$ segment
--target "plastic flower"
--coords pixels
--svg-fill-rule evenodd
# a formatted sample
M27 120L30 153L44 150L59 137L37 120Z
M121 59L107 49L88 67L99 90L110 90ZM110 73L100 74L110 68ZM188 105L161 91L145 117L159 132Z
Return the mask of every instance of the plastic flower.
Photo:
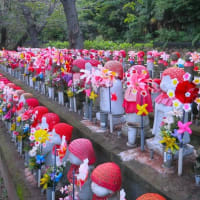
M141 93L142 96L145 97L147 96L147 91L146 90L142 90Z
M44 174L43 176L44 177L40 179L40 185L43 185L43 189L47 189L48 185L48 184L50 181L50 176L48 174Z
M179 83L176 88L175 92L175 96L180 102L184 104L187 103L192 103L194 101L198 94L198 87L197 89L194 83L190 83L189 81L182 81L184 82Z
M193 82L195 85L199 85L200 83L200 77L196 77L195 75Z
M179 129L178 128L178 133L183 134L185 132L189 132L187 133L192 134L192 131L189 126L193 123L191 122L182 123L181 121L178 121L178 125Z
M40 129L38 130L36 130L34 134L35 140L35 141L40 143L44 143L49 140L49 136L50 136L47 131L48 130Z
M192 111L191 110L191 104L185 104L184 103L183 108L185 111L186 112Z
M17 118L17 122L20 122L21 120L21 116L18 116Z
M173 133L171 133L172 136L178 139L181 144L182 141L182 136L179 132L178 134L178 130L176 129L175 128Z
M125 199L126 195L125 191L126 190L122 189L120 191L120 200L126 200L126 197Z
M36 77L33 77L32 80L34 82L36 82Z
M87 179L88 178L89 168L88 164L89 160L87 159L85 159L82 164L81 164L79 168L79 173L75 176L77 176L77 182L78 184L76 185L83 186Z
M168 149L171 149L172 152L174 152L179 149L179 147L176 143L176 138L173 137L173 138L169 136L164 136L162 140L159 142L166 145L165 150L166 151L168 151Z
M181 106L182 105L180 101L176 99L176 100L173 101L173 106L175 109L179 109Z
M190 58L191 62L198 63L200 61L200 57L199 53L195 52L193 53L191 53L191 57Z
M112 93L111 96L111 101L117 101L117 97L116 93Z
M177 86L178 82L179 83L177 79L178 78L174 78L173 80L172 78L172 84L175 86Z
M73 97L73 93L69 88L67 91L67 96L69 97Z
M186 81L190 80L191 76L191 74L187 72L187 74L186 72L183 76L184 81Z
M197 97L195 100L195 104L196 102L199 106L200 104L200 97Z
M89 99L93 100L94 102L98 96L93 90L90 94Z
M147 104L141 105L137 104L137 111L138 109L137 115L148 115L148 110L147 112L146 107L149 105Z
M170 98L174 98L175 96L174 90L168 90L167 94L169 97Z

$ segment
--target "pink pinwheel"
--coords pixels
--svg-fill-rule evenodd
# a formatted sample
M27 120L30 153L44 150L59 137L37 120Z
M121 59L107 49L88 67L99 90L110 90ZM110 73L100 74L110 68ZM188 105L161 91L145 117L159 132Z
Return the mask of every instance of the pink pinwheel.
M147 85L147 83L148 79L147 81L146 76L145 74L141 74L135 73L136 74L132 74L130 81L130 85L128 86L130 86L134 89L138 91L141 90L145 90L145 89Z
M178 121L178 125L179 129L178 128L178 133L183 134L185 132L189 132L187 133L192 134L192 131L189 126L193 123L191 122L182 123L181 121Z

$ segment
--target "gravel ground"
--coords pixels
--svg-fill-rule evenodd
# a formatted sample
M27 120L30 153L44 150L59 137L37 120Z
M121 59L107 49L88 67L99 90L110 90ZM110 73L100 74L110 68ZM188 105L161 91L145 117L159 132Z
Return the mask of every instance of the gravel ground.
M6 190L3 179L1 176L1 173L0 175L0 200L8 200L7 190Z

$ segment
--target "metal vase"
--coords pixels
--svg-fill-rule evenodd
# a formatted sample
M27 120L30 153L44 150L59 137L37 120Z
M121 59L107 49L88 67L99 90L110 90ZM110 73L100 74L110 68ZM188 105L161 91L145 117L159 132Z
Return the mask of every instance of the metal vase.
M100 112L100 126L102 129L106 129L108 125L108 113L102 112Z
M172 166L173 159L173 155L170 149L168 151L164 151L163 162L164 167L169 168L173 167Z
M53 187L48 187L46 190L46 200L52 200L52 195Z

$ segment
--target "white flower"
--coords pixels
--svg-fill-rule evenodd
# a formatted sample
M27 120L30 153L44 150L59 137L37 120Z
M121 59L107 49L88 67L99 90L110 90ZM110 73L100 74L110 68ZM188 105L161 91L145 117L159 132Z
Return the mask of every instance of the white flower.
M29 151L29 156L31 157L35 157L37 153L37 149L33 148L33 149Z
M196 77L195 75L193 82L195 85L199 85L200 83L200 77Z
M184 82L185 81L186 81L190 80L191 76L191 74L187 72L183 75Z
M126 193L125 193L124 189L121 189L120 192L120 200L126 200L125 197L126 197Z
M191 104L187 103L183 105L183 110L184 108L185 112L190 112L191 110Z
M174 90L170 90L172 89L168 90L167 94L169 97L170 98L174 98L175 96Z
M79 174L75 176L77 176L77 180L80 180L85 181L88 175L89 168L88 164L89 160L87 159L86 158L80 166L79 169Z
M180 101L176 99L176 100L173 101L173 106L175 109L179 109L181 106L182 105Z
M175 78L173 79L172 80L173 87L174 85L176 87L179 82L177 78Z

